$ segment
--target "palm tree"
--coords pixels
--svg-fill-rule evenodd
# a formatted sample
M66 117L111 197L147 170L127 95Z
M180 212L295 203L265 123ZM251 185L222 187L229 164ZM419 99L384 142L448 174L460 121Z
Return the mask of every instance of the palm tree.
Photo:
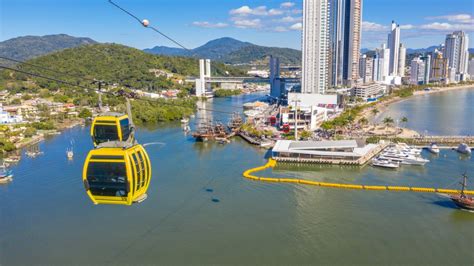
M364 117L360 119L359 122L359 123L363 125L367 125L369 121L368 120L368 119Z
M383 122L386 126L387 127L392 124L394 123L394 122L393 118L389 117L385 117L383 121Z
M380 111L376 108L374 108L373 110L372 108L372 113L373 115L377 115Z
M401 122L403 123L407 123L408 122L408 118L406 117L402 117Z

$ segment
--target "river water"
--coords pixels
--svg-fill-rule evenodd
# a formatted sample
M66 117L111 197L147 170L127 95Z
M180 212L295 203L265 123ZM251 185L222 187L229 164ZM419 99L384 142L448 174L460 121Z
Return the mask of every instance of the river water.
M87 128L75 128L39 145L46 154L35 159L24 158L14 169L15 177L12 183L0 187L0 265L31 264L96 264L248 264L253 265L272 264L352 264L473 265L474 213L457 210L449 200L434 194L418 194L402 192L339 190L288 184L260 183L244 179L241 174L246 169L264 164L267 152L236 139L229 144L195 143L192 138L183 134L179 124L168 124L152 128L141 128L137 135L141 143L161 142L165 145L152 145L147 147L152 163L153 177L146 202L129 207L119 206L94 206L85 194L81 179L82 164L91 144ZM395 171L363 167L312 166L299 167L283 165L268 171L264 175L298 177L314 180L345 183L453 187L464 171L474 176L474 160L451 151L443 151L439 157L423 154L432 161L424 167L404 167ZM255 94L216 100L205 107L229 111L245 102L255 99ZM72 139L75 143L75 159L67 162L65 151ZM213 113L201 113L198 117L226 119L229 114Z

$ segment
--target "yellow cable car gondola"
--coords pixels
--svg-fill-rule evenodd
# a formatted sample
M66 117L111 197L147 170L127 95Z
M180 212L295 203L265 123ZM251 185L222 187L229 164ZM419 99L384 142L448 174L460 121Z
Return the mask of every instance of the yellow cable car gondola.
M129 138L133 138L132 130L132 125L129 120L129 116L124 114L114 113L107 113L97 116L93 121L91 128L91 135L93 142L94 146L96 147L103 143L111 141L116 141L125 142L129 140Z
M141 202L146 199L151 177L151 166L149 158L143 146L137 144L135 145L119 147L112 142L102 144L100 148L91 150L87 156L83 171L83 182L88 195L95 204L113 204L130 205L136 202Z

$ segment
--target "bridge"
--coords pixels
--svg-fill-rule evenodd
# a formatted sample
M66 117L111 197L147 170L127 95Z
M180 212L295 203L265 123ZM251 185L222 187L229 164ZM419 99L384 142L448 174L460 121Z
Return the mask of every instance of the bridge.
M200 59L199 62L200 73L199 77L187 77L184 82L191 83L195 83L196 96L201 97L212 97L212 89L210 85L213 83L232 83L236 84L247 83L269 83L271 86L272 96L279 97L281 94L282 87L286 84L296 84L300 83L300 78L284 78L280 77L280 72L279 59L271 57L270 60L270 78L252 77L211 77L211 60L207 59Z

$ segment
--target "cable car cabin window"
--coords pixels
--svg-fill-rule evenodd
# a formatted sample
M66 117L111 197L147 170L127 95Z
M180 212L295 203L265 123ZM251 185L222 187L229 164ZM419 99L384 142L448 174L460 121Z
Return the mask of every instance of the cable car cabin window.
M140 180L141 183L140 186L144 186L145 180L145 170L146 170L145 166L145 162L144 158L142 154L142 152L138 152L138 155L141 167L141 174L142 178Z
M87 179L90 189L91 193L96 196L112 196L123 197L127 196L128 185L127 184L127 178L126 167L124 162L119 163L101 162L91 162L88 167L87 172Z
M130 134L130 128L129 119L127 118L120 120L120 124L122 136L122 140L125 141L129 138Z
M94 130L94 139L97 144L98 144L110 141L114 141L119 140L118 132L117 127L116 125L95 125Z
M132 154L132 156L131 157L136 170L137 177L136 183L137 181L136 191L140 189L141 187L141 181L142 177L141 173L140 164L138 159L136 155L137 154Z

